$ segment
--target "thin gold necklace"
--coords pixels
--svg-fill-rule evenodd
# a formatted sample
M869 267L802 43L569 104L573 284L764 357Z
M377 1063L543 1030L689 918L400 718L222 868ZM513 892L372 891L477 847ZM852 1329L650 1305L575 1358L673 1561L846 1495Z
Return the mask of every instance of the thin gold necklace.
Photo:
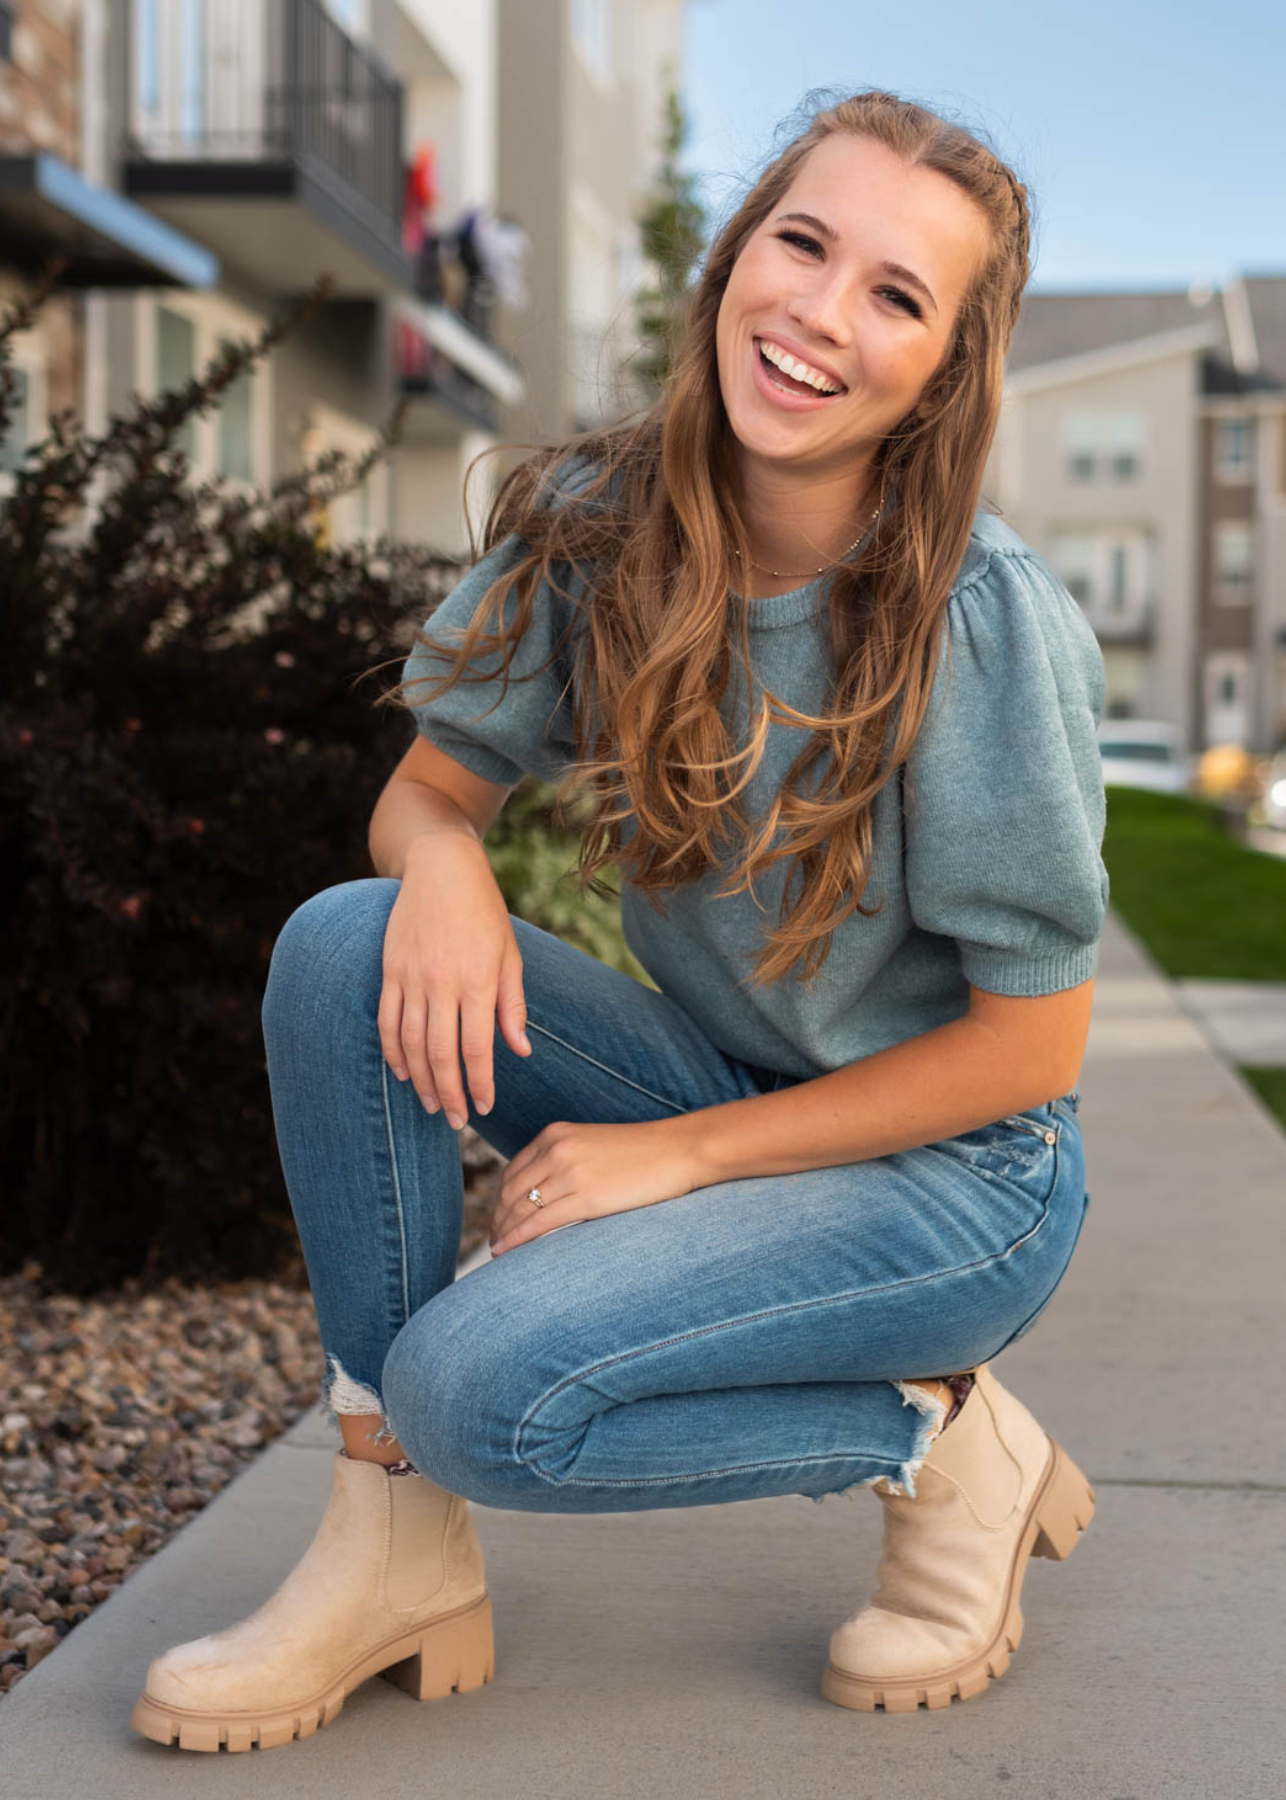
M815 575L823 573L827 567L832 565L824 564L814 570L795 572L786 572L768 568L750 559L750 566L778 578L802 579L806 575ZM882 497L866 526L855 540L833 562L838 563L843 561L865 538L882 512L883 501ZM734 552L740 559L740 551L734 548Z

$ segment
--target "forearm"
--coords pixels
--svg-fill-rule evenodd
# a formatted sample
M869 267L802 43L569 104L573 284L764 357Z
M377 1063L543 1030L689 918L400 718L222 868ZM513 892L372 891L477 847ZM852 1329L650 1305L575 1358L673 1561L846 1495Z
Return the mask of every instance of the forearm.
M1058 1071L1016 1054L1011 1043L968 1015L851 1064L790 1088L692 1112L659 1123L682 1146L697 1174L696 1187L751 1176L783 1174L866 1160L950 1138L1011 1114L1043 1103L1066 1089Z
M377 875L400 879L404 876L409 851L445 831L462 832L480 842L479 833L462 809L448 796L420 781L396 779L389 782L372 813L367 846Z

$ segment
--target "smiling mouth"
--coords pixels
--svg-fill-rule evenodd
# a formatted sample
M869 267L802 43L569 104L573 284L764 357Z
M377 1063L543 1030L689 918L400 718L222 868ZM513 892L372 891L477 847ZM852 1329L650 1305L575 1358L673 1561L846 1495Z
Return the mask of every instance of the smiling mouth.
M789 375L769 359L763 352L762 341L756 337L753 341L756 356L766 377L783 392L820 401L841 397L849 390L843 385L833 392L824 392Z

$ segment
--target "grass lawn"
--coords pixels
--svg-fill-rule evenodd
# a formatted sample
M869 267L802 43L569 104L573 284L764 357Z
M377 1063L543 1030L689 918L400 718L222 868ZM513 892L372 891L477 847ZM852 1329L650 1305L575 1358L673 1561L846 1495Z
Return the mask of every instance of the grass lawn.
M1112 786L1107 787L1107 822L1103 853L1110 880L1109 902L1146 946L1160 967L1172 977L1286 981L1286 859L1245 847L1223 831L1216 806L1201 799ZM1238 1066L1241 1074L1286 1129L1286 1068Z
M1104 858L1110 877L1109 903L1143 941L1161 968L1173 977L1286 981L1286 859L1243 846L1223 831L1215 805L1199 798L1108 786Z

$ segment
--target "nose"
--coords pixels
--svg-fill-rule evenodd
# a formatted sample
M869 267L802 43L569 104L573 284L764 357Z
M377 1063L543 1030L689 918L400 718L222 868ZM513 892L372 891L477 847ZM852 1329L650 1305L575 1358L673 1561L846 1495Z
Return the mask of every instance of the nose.
M851 345L850 304L843 279L836 277L832 279L819 279L816 285L796 295L786 308L789 316L798 327L801 341L816 344L819 351L834 355L843 354Z

